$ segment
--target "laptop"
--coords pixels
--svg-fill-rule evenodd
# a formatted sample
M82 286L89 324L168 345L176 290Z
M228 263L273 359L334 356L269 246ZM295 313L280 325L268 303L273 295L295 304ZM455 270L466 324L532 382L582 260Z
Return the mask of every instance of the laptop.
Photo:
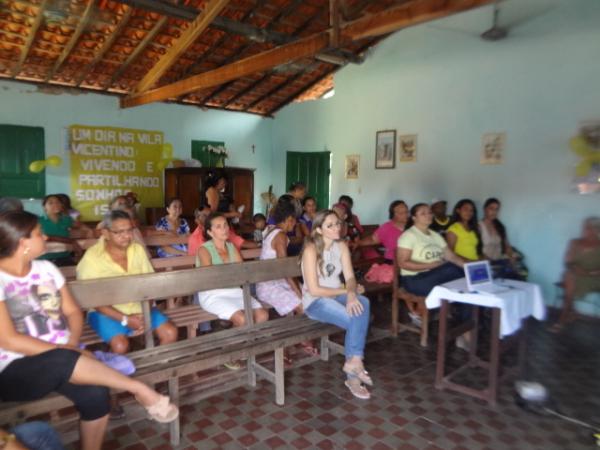
M494 284L491 267L489 261L475 261L477 262L465 263L464 266L464 272L469 292L478 291L493 293L507 290L506 286Z

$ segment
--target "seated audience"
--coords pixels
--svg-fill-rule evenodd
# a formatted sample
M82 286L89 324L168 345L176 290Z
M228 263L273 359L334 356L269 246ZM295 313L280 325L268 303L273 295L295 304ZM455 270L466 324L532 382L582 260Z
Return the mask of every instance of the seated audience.
M451 221L449 216L447 216L447 201L438 199L433 199L430 206L433 214L433 220L430 229L436 232L445 237L447 229L451 225Z
M211 212L220 212L228 219L241 218L241 213L237 211L230 197L225 194L225 192L227 185L227 176L222 172L210 171L207 175L205 182L206 189L201 203L208 205L210 208Z
M63 206L63 214L70 216L73 219L74 223L78 223L80 221L81 213L77 210L72 207L71 201L70 197L66 194L56 194Z
M490 260L494 273L494 277L516 279L524 279L517 269L517 258L509 242L504 224L499 220L498 216L501 205L498 199L494 198L488 198L484 204L484 217L479 223L479 229L482 242L482 247L483 257Z
M449 249L445 240L436 232L430 229L432 221L432 214L429 206L424 203L418 203L411 208L409 221L405 230L398 242L397 260L401 271L401 285L406 291L419 296L427 296L433 287L464 276L462 259ZM415 319L414 315L422 316L422 311L411 311L411 319Z
M285 279L265 281L257 284L257 296L261 301L270 305L276 310L279 315L284 316L294 312L298 314L303 314L302 301L302 294L298 282L294 277ZM289 240L286 233L295 227L296 222L294 206L290 204L279 204L272 213L277 225L271 225L266 229L260 259L264 260L288 257L287 246ZM303 351L311 355L319 354L310 341L302 342ZM286 354L287 363L292 363L291 358Z
M102 236L97 243L88 249L77 267L77 279L81 280L149 273L155 272L143 247L139 244L133 241L133 225L129 215L125 211L115 210L104 218L104 226L102 230ZM158 309L152 307L151 316L151 324L145 324L142 312L142 305L138 301L110 306L99 307L94 311L88 312L88 323L105 342L109 343L112 352L122 354L126 353L129 348L129 336L143 334L145 327L151 327L157 335L161 344L167 344L177 341L177 330ZM125 290L128 284L124 283Z
M298 222L301 233L303 237L309 236L312 228L312 223L316 214L317 210L317 206L315 198L307 195L302 202L303 210L303 214L298 218Z
M297 222L294 230L287 233L289 239L288 252L288 256L295 256L299 254L303 245L304 237L300 229L300 227ZM275 207L282 203L292 204L296 213L296 199L292 195L288 194L282 194L278 199L277 203ZM272 208L269 216L267 219L267 225L275 225L272 213L275 208Z
M253 238L256 243L260 244L263 240L263 233L267 225L266 222L266 217L262 214L258 213L253 216L253 223L255 228L253 234Z
M181 200L177 198L173 198L168 200L166 205L167 215L160 219L155 226L156 230L175 235L190 235L190 228L186 220L181 217L183 208ZM187 244L171 244L173 245L162 246L157 249L157 256L163 258L177 256L182 256L187 254Z
M372 380L363 366L364 351L370 316L369 300L363 296L364 288L357 283L352 266L349 248L340 238L341 222L333 210L325 210L317 213L310 236L306 240L301 257L301 265L304 282L302 289L304 311L310 319L333 324L346 330L344 347L346 360L343 369L347 376L345 384L354 396L361 399L370 399L370 393L363 384L372 385ZM345 286L342 285L340 276L343 272Z
M288 257L287 248L288 240L287 233L296 226L295 210L292 204L281 203L276 206L272 214L274 220L277 225L269 225L265 231L262 249L260 259L262 260ZM301 307L301 292L297 281L293 277L288 279L274 280L262 282L257 284L257 296L264 302L274 307L279 315L284 316Z
M194 215L196 227L194 231L190 235L187 246L188 250L188 255L196 255L199 247L205 242L204 235L204 226L206 218L211 214L210 207L205 205L194 210Z
M584 220L581 237L571 241L567 250L565 258L566 271L563 276L563 284L564 294L562 311L558 322L550 329L556 332L561 330L567 322L571 319L574 300L592 292L600 292L600 217L591 217Z
M144 406L151 417L160 422L170 422L178 416L178 409L170 401L139 381L129 378L101 363L88 352L78 348L83 326L83 314L70 292L60 271L49 261L35 260L45 251L45 238L36 216L27 212L13 211L0 214L0 335L0 398L4 401L30 401L42 398L53 391L70 398L80 415L81 448L85 450L99 450L102 446L110 409L108 388L129 391Z
M48 241L53 242L57 242L70 245L75 256L75 260L71 255L71 252L67 251L51 252L40 255L40 259L49 260L59 266L67 266L76 264L76 262L81 256L84 250L78 245L77 240L69 237L70 228L80 228L87 230L85 226L77 223L68 215L63 214L63 205L57 195L52 194L44 197L42 203L44 209L44 213L39 219L43 233L48 237ZM89 230L90 238L93 233Z
M293 205L295 209L296 219L298 219L303 213L302 201L306 195L306 184L300 181L296 181L298 182L292 183L287 194L291 196Z
M373 235L366 237L355 242L354 247L361 247L382 244L385 248L384 258L389 264L393 264L396 252L398 240L405 228L408 218L408 208L405 202L401 200L395 200L390 205L388 210L389 216L389 221L379 226Z
M451 250L459 256L467 260L472 261L480 259L482 255L482 244L479 231L476 208L473 202L468 199L462 199L456 204L451 220L451 224L446 233L446 240Z
M351 196L345 195L341 195L338 200L338 203L341 203L345 205L348 211L348 219L347 217L348 227L349 231L348 232L349 236L354 236L360 238L364 232L364 230L357 215L353 214L353 210L354 202Z
M20 211L24 210L22 202L18 198L12 197L0 197L0 214L6 212L15 210Z
M351 240L348 234L348 221L347 223L348 215L348 211L345 205L341 203L336 203L331 208L336 214L340 220L342 225L340 231L340 239L345 240Z
M199 261L201 267L231 263L237 263L242 261L241 255L232 243L228 241L229 235L229 224L222 213L212 213L206 218L204 232L205 243L199 248L197 253ZM234 327L244 326L246 322L244 312L243 292L241 288L235 287L202 291L197 294L198 302L203 309L218 316L222 320L228 320L232 322ZM255 323L260 323L268 320L268 312L262 307L258 301L252 298L251 302ZM226 366L229 368L240 369L239 363L235 362Z

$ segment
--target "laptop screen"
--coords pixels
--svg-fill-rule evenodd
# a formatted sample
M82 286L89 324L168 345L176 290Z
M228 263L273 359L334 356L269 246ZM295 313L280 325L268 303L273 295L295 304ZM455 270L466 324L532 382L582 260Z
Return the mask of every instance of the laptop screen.
M490 267L488 263L484 261L479 263L473 263L465 264L465 274L468 280L471 285L479 285L491 282L492 280L492 276L490 272Z

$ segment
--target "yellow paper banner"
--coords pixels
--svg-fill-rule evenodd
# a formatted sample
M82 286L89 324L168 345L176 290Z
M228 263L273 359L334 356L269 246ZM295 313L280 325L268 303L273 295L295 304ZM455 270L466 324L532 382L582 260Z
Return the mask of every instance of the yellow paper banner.
M132 191L137 193L143 207L163 206L163 176L158 164L163 156L163 132L110 127L100 127L81 125L71 125L69 129L69 147L71 166L71 197L74 207L81 212L83 220L99 220L106 211L108 202L114 197Z

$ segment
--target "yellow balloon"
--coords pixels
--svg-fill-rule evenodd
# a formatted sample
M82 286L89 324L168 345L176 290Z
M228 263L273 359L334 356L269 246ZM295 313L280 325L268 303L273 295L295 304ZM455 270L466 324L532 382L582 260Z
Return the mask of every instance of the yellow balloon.
M62 164L62 160L59 156L55 155L51 155L53 156L50 156L45 160L47 165L49 166L56 167L60 166Z
M38 173L44 170L45 166L46 166L46 162L42 160L38 160L30 163L29 167L29 171L33 173Z
M573 152L578 155L583 157L587 157L592 151L585 139L580 136L572 138L570 142L570 146Z
M163 150L162 155L164 159L172 159L173 157L173 149L172 144L168 143L164 143L166 144L163 144Z
M589 160L584 160L577 165L575 169L576 173L577 176L582 177L587 176L590 171L592 166L592 162Z

